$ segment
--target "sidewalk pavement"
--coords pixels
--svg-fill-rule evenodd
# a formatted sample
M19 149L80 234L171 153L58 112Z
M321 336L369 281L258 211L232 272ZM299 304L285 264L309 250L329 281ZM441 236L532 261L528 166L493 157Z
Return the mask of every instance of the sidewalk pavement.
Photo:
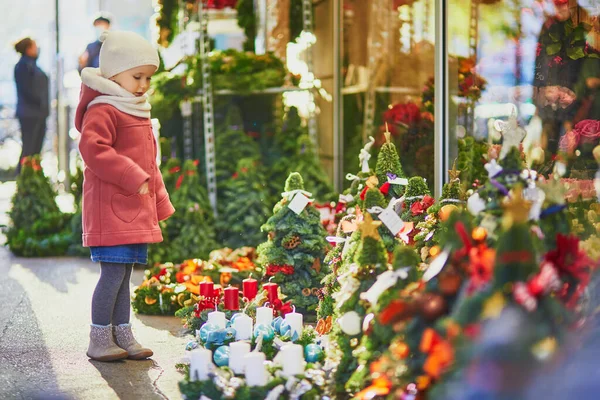
M190 339L183 335L180 321L174 317L132 316L134 330L140 342L154 350L155 355L151 360L104 363L89 360L85 355L88 343L91 297L99 275L99 266L85 259L71 258L51 258L33 259L15 258L6 248L0 247L0 360L0 399L181 399L177 386L180 375L174 368L183 355L185 343ZM3 184L0 188L0 224L7 222L4 214L11 195ZM140 284L143 278L143 270L137 268L132 277L132 284Z

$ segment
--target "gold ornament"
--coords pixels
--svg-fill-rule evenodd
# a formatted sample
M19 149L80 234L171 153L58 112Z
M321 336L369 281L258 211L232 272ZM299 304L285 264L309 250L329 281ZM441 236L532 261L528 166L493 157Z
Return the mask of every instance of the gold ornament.
M364 221L359 224L359 229L361 233L363 240L368 237L375 238L373 239L380 240L381 238L379 234L378 229L382 224L382 221L373 221L372 217L368 212L364 216Z
M149 296L146 296L145 299L145 303L148 305L152 305L156 303L157 301L158 300Z
M458 181L460 178L460 174L462 171L456 169L456 160L455 158L452 169L448 171L450 180L450 182Z
M454 211L458 210L457 206L452 204L448 204L441 207L441 208L438 213L438 215L441 221L444 222L447 220Z
M385 126L386 130L385 130L384 134L386 141L386 143L391 143L391 132L389 130L387 122L386 121Z
M376 176L372 176L368 178L366 182L366 186L370 189L377 188L379 184L379 180L378 179Z
M558 347L557 343L556 338L552 337L547 337L534 345L532 349L532 353L541 361L545 361L554 355Z
M358 340L357 338L353 338L352 340L351 338L350 344L352 348L356 347L358 344Z
M599 165L600 163L600 144L593 149L592 153L594 157L594 158Z
M500 291L498 291L485 302L482 313L481 315L483 319L490 319L497 318L501 313L506 303L505 299L503 295Z
M504 229L508 229L515 223L524 223L528 221L529 217L529 213L531 206L531 202L524 200L522 193L522 188L519 186L512 191L512 194L508 200L504 202L503 207L505 210L504 216L502 222Z
M441 250L440 246L436 245L436 246L431 247L429 251L429 255L434 258L438 255L440 254Z
M310 288L305 288L303 289L302 290L302 295L306 297L310 296L312 292Z
M404 342L399 340L396 340L391 344L390 349L391 353L398 359L402 359L407 358L410 352L410 349L408 345Z
M487 236L487 232L485 228L481 227L478 227L472 230L472 237L475 241L480 242L482 242L486 240Z

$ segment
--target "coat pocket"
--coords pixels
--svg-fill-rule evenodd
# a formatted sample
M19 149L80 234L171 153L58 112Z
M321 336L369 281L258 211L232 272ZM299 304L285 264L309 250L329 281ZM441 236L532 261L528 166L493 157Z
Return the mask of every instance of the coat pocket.
M136 219L140 212L142 208L142 200L140 195L138 194L127 196L117 193L112 196L111 201L111 206L112 210L116 217L125 222L129 223Z

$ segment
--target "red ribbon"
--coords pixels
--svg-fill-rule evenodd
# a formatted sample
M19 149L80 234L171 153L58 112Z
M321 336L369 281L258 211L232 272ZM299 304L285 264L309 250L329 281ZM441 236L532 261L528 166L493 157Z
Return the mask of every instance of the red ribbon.
M293 266L289 265L282 265L284 266L276 265L268 265L267 267L266 274L267 276L271 276L275 275L280 272L286 275L291 275L293 274L295 270Z
M291 301L284 303L279 299L274 299L272 303L273 303L273 307L275 311L279 312L282 317L289 313L293 311L291 303Z
M389 182L385 182L380 188L380 192L386 196L389 194L390 187L390 183Z
M427 211L427 209L433 205L435 200L430 196L429 195L425 195L423 199L412 204L411 208L411 212L413 216L421 215Z

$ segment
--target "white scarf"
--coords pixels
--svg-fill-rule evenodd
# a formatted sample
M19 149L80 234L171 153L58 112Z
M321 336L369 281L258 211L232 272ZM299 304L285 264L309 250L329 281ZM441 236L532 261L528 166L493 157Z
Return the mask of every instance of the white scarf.
M150 118L150 114L151 106L148 101L147 95L137 96L129 92L116 83L102 76L99 68L84 68L81 73L82 82L88 87L103 94L98 96L88 104L88 108L93 105L103 103L109 104L123 112L137 117L146 118Z

